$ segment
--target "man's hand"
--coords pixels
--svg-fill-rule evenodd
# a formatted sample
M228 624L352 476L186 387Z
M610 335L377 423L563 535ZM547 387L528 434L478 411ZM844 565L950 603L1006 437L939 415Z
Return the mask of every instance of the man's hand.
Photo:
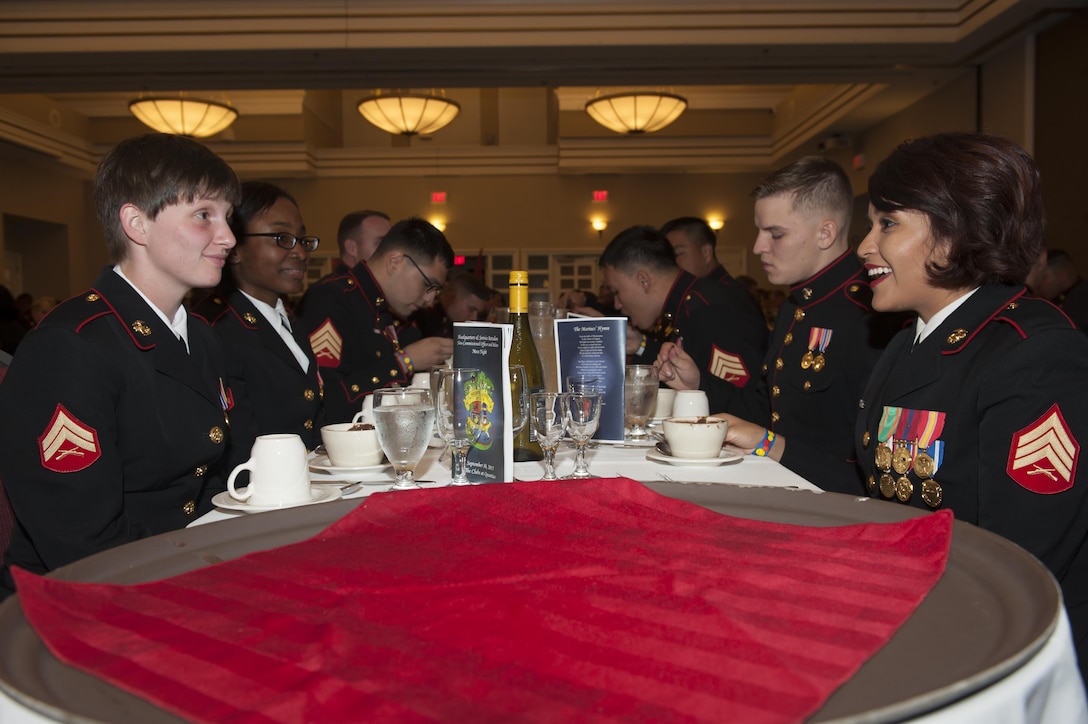
M452 338L436 337L427 337L404 347L404 351L410 358L416 372L424 372L437 365L443 364L453 353L454 343Z
M667 342L662 347L654 366L658 373L659 379L673 389L680 390L699 389L701 373L694 360L675 343Z

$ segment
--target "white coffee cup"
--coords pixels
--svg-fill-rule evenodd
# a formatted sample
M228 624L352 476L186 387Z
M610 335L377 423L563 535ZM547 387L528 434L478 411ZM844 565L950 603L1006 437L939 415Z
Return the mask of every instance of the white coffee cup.
M672 417L683 417L704 416L709 414L709 405L706 393L701 390L680 390L676 392L671 413Z
M228 491L232 498L241 501L247 501L254 506L285 506L312 501L307 462L307 449L297 434L268 434L257 437L252 447L250 459L234 468L228 479ZM241 491L235 488L236 477L243 469L250 472L249 485Z
M369 394L364 397L360 412L354 416L353 421L354 422L374 423L373 406L373 395Z
M353 468L375 466L381 464L383 455L373 423L363 423L364 412L359 412L351 423L336 423L321 427L322 440L325 445L331 466ZM369 424L369 429L355 429L359 423Z
M654 419L660 419L669 417L673 415L674 402L676 395L676 391L671 388L665 387L658 388L657 399L657 404L653 416Z
M710 459L719 457L728 426L727 420L701 416L693 417L673 417L663 420L664 435L674 457L693 459Z

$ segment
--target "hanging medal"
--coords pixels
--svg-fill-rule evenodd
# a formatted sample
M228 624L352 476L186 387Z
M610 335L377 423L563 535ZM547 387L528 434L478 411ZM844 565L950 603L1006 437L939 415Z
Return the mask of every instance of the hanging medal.
M943 500L943 487L932 477L940 469L944 453L944 441L936 440L929 447L928 457L932 460L932 471L928 477L922 481L922 499L931 508L938 508Z
M814 372L820 372L826 365L826 359L824 355L831 341L833 330L820 328L813 328L810 332L810 350L815 349L817 351L812 361L812 368Z
M891 439L902 412L901 408L885 406L883 410L877 432L878 443L875 453L875 462L877 467L882 473L879 479L879 487L882 495L886 498L892 498L895 494L895 480L890 474L893 455L891 445Z

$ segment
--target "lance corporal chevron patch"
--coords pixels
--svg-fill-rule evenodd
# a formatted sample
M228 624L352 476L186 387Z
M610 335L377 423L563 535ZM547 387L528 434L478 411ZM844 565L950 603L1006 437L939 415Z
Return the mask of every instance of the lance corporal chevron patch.
M740 356L720 349L716 345L712 345L712 354L708 367L708 371L715 376L728 382L737 387L744 387L751 376Z
M1073 436L1057 404L1053 404L1038 420L1013 435L1006 473L1020 485L1030 491L1042 494L1060 493L1072 487L1079 455L1080 446Z
M319 365L327 367L338 367L341 362L343 339L329 318L309 335L311 348Z
M70 473L85 469L101 458L101 451L96 430L80 421L62 405L58 404L51 421L38 440L41 461L44 468L57 473Z

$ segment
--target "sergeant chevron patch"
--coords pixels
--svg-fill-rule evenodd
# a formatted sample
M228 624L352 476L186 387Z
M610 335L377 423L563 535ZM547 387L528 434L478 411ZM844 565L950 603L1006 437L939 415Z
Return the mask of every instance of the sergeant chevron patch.
M744 387L749 379L750 374L741 358L737 355L722 350L713 344L711 357L708 367L708 371L715 376L728 382L737 387Z
M58 404L51 421L38 440L41 461L44 468L57 473L70 473L86 469L102 456L96 430L81 422L62 405Z
M309 335L311 347L319 365L327 367L338 367L341 361L343 339L329 318Z
M1073 486L1080 446L1073 436L1057 404L1054 405L1036 421L1013 436L1007 467L1007 474L1020 485L1030 491L1042 494L1052 494L1065 491Z

